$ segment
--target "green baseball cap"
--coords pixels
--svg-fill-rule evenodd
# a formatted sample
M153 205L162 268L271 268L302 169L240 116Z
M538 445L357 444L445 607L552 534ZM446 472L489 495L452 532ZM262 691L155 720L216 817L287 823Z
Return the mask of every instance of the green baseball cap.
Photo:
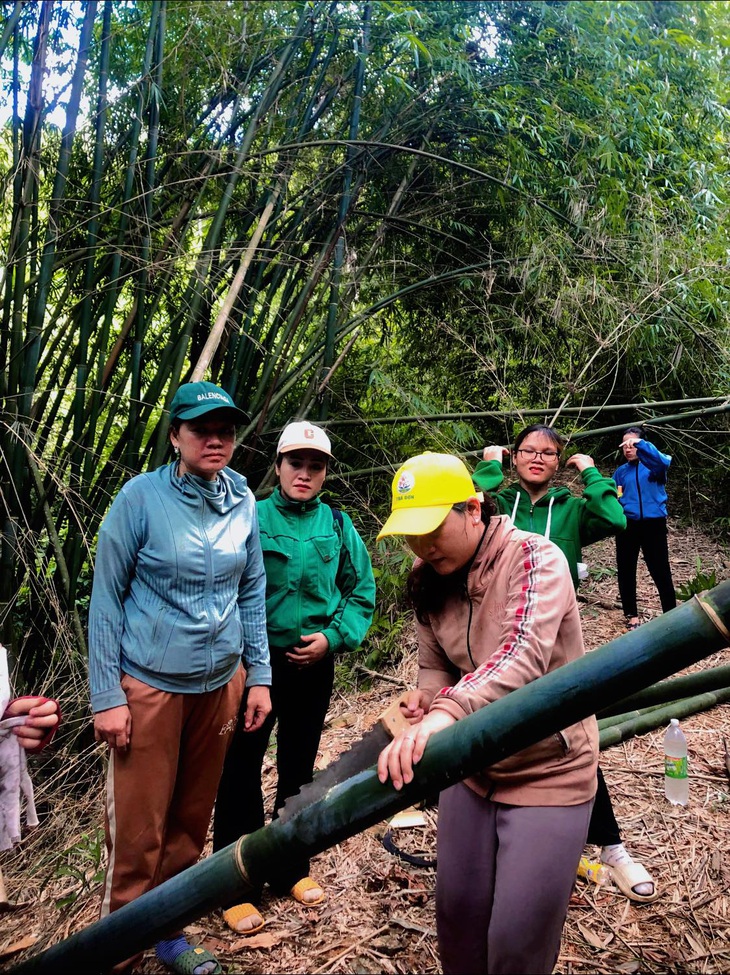
M236 406L228 392L212 383L204 381L181 384L172 401L170 408L170 421L188 421L198 418L216 410L225 410L232 414L234 422L238 425L247 422L248 418L246 414Z

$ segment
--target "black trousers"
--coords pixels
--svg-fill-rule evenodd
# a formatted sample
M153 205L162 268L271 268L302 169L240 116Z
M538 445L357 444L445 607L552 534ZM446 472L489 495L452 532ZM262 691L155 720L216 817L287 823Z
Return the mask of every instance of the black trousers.
M600 846L615 845L621 843L621 836L618 824L615 817L611 800L600 765L597 771L598 785L590 820L588 834L586 842Z
M334 680L334 657L330 654L313 665L300 667L288 661L283 649L271 648L272 680L271 693L272 711L261 729L252 733L243 731L246 695L242 702L238 725L227 755L217 795L214 818L214 851L218 850L265 825L265 813L261 782L263 761L275 723L278 719L276 740L277 786L273 819L289 796L296 794L304 784L311 782L325 717L330 703ZM279 893L288 892L295 883L309 873L309 859L287 861L285 872L272 884Z
M676 607L676 599L669 561L666 518L648 518L639 520L627 519L627 527L625 531L616 536L616 549L619 593L624 613L628 618L638 616L637 603L636 578L639 552L643 554L647 568L658 591L663 613Z

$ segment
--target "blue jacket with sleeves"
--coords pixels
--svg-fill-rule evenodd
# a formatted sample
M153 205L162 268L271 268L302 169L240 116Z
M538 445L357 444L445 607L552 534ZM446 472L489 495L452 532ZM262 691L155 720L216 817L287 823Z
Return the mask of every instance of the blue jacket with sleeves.
M666 486L667 473L672 457L662 453L650 442L639 439L636 443L637 460L623 464L616 471L613 478L617 485L619 493L619 499L624 509L627 519L634 521L649 518L667 517L667 499Z
M271 683L265 612L265 578L255 501L244 477L226 467L212 483L187 473L179 478L174 463L134 478L122 487L102 524L99 535L89 619L89 661L92 707L94 713L127 703L120 681L123 672L161 690L178 693L201 693L217 689L230 681L243 657L248 686Z

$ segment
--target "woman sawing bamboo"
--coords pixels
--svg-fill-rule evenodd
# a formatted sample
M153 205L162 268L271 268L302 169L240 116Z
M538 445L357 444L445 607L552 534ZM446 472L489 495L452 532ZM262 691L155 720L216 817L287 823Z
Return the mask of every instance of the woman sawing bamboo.
M412 692L405 710L413 726L399 734L380 756L377 773L384 783L389 776L397 790L409 783L431 735L584 654L580 620L569 568L559 549L540 536L517 530L506 516L495 516L493 504L478 497L463 461L450 455L426 453L410 459L396 472L392 488L392 512L378 537L402 534L417 557L409 578L409 592L416 614L419 651L418 690ZM598 739L595 717L590 717L440 793L438 821L436 911L439 948L444 975L479 973L551 973L556 962L575 873L585 843L596 787Z

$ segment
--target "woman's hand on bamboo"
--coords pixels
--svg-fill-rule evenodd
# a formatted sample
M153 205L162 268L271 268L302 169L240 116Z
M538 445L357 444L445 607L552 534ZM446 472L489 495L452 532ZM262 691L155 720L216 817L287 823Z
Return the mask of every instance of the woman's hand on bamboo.
M94 728L95 740L106 742L110 748L123 753L130 747L132 724L130 708L126 705L122 705L99 712L94 715Z
M269 687L262 685L251 686L247 691L246 704L244 719L244 731L249 732L256 731L261 728L272 707Z
M378 760L378 777L383 784L390 778L395 789L400 790L404 784L409 784L414 778L414 767L422 757L429 737L454 724L456 719L442 709L427 713L422 721L397 735L393 740L381 753Z

